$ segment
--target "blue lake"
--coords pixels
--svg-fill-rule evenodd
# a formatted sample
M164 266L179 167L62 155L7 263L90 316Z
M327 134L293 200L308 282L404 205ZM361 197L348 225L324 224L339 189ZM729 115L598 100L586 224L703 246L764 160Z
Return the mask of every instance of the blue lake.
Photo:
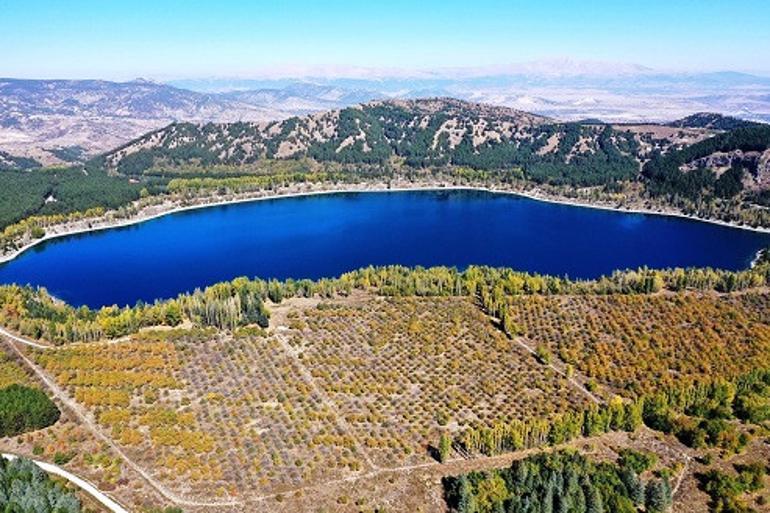
M770 235L671 217L622 213L541 202L510 195L457 190L429 192L394 192L335 194L260 201L177 213L133 226L55 239L35 247L0 268L0 282L42 285L55 295L75 305L133 304L138 300L150 301L239 276L271 278L327 278L368 265L401 264L411 266L447 265L462 268L472 264L510 267L521 270L590 279L617 269L642 267L707 266L729 269L746 268L758 250L770 245Z

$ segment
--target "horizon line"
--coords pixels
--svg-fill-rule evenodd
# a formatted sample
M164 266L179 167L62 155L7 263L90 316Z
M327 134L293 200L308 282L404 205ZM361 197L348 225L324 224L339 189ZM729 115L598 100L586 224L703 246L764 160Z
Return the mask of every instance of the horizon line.
M683 76L725 74L736 74L770 79L770 70L763 70L739 68L658 68L626 62L554 58L540 60L481 66L444 66L417 68L373 67L351 65L287 66L261 68L247 71L227 71L219 73L158 73L153 71L119 75L111 73L70 75L48 74L44 72L35 75L24 73L19 75L11 74L0 76L0 80L40 80L83 81L89 80L122 83L141 81L165 83L184 81L269 81L292 80L298 81L323 80L349 80L372 81L401 80L439 80L462 81L493 77L535 77L549 79L564 79L584 77L605 78L672 75Z

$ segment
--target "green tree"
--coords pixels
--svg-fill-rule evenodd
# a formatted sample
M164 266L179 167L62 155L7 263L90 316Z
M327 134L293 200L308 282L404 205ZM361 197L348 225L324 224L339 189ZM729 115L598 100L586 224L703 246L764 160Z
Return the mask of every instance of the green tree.
M478 484L477 497L478 513L494 513L497 505L501 504L508 496L508 490L505 481L497 473L493 473L489 478L482 481Z
M458 496L458 513L476 513L477 509L476 500L473 488L467 476L464 475L459 478Z
M438 450L439 460L442 463L448 461L451 449L451 439L446 433L442 433L440 437Z
M665 485L662 480L653 480L647 484L645 495L645 508L648 513L662 513L668 510L670 506L671 500L670 492Z
M54 424L60 418L60 412L54 403L49 399L47 395L38 389L31 388L17 384L13 384L0 391L0 436L12 436L32 430L40 429Z

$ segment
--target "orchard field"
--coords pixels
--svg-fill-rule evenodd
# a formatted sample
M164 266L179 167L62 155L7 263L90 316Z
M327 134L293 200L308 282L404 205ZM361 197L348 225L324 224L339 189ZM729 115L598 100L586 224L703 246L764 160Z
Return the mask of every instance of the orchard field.
M438 468L439 442L444 436L454 441L443 459L456 467L484 458L477 450L456 442L468 431L494 433L501 426L519 422L542 422L545 430L552 420L609 404L630 404L640 396L701 379L730 378L770 365L770 296L761 290L728 294L706 293L506 295L507 321L517 332L508 336L497 320L486 314L479 298L472 296L385 296L359 290L331 297L291 298L267 305L271 315L269 327L145 329L120 339L26 350L33 359L121 451L164 488L183 500L276 504L359 480L369 482L383 475ZM102 447L108 465L115 465L114 480L122 473L112 450Z
M524 349L501 333L473 303L465 298L375 298L355 303L324 302L294 318L289 342L357 437L362 440L378 466L397 461L401 464L425 462L427 444L436 443L441 431L457 432L470 424L489 424L502 420L548 417L554 413L586 407L589 399L562 376L540 363Z
M470 423L483 424L502 420L546 417L560 411L586 407L587 396L500 332L468 298L367 298L316 301L294 308L291 300L279 308L286 310L285 323L268 331L249 327L229 333L208 329L154 331L138 334L125 341L77 345L35 353L36 362L62 386L132 458L170 488L184 497L237 497L289 492L311 484L376 470L435 462L428 448L443 432L454 433Z
M619 295L520 296L510 297L508 310L522 335L535 346L544 347L589 378L622 395L633 396L694 380L712 377L732 378L756 368L770 368L770 294L749 292L731 295L719 295L712 293L687 293L647 295Z

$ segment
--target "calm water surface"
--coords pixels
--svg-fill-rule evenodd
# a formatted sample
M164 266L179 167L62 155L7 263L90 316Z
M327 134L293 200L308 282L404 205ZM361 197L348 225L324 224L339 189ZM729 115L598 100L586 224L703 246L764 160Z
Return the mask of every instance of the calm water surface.
M0 268L0 281L46 286L51 293L75 305L133 304L138 300L150 301L239 276L257 276L265 278L326 278L372 264L443 265L462 267L472 264L513 267L522 270L581 278L593 278L619 268L687 266L709 266L728 269L745 268L759 249L770 246L770 235L675 218L623 213L545 203L509 195L470 191L422 192L409 192L336 194L253 202L178 213L134 226L56 239L40 245Z

